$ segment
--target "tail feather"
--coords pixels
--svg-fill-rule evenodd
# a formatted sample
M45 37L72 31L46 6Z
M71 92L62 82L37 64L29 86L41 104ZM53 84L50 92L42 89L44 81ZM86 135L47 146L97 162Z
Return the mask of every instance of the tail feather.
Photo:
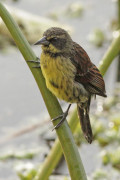
M92 132L91 123L90 125L89 110L90 100L89 100L86 107L82 108L84 107L81 108L78 104L77 107L78 113L80 121L81 127L85 137L89 144L90 143L91 145L93 137Z

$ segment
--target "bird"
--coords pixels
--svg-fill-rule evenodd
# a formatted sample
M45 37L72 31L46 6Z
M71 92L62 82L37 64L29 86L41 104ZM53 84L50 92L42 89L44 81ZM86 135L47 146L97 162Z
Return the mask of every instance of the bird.
M42 72L45 79L47 88L58 98L63 100L69 103L67 110L61 115L52 119L55 120L61 118L60 122L55 126L55 130L56 129L61 126L61 125L66 118L68 114L71 104L76 103L77 105L78 116L80 120L81 127L84 135L87 141L91 144L93 140L93 135L91 126L90 121L89 114L91 99L92 96L100 95L99 96L107 97L105 87L105 83L101 74L97 67L92 63L87 53L80 45L73 41L71 37L67 31L59 27L52 27L43 32L43 37L33 45L41 45L42 51L39 61Z

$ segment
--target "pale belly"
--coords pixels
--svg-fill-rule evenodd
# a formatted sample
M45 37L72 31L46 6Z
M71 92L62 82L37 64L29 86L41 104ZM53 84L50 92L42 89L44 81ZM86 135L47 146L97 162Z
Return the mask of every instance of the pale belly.
M58 96L58 98L71 103L79 103L80 101L85 102L88 98L86 95L86 91L84 96L84 88L81 84L81 87L80 84L74 82L74 78L76 71L75 67L74 66L68 58L68 60L59 58L53 59L49 57L46 57L46 55L42 54L41 55L41 66L42 72L45 78L47 87L57 98ZM46 62L44 59L46 58ZM64 63L64 67L63 65Z

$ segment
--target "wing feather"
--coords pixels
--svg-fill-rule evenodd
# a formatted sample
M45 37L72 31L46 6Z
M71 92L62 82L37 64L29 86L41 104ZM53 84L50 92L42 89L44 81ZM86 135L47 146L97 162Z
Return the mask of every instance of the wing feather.
M84 86L91 94L95 94L106 97L105 84L102 75L101 76L100 72L96 66L91 62L89 57L83 48L76 43L74 42L74 53L71 60L74 64L76 66L77 72L75 77L75 81L76 81L84 85Z

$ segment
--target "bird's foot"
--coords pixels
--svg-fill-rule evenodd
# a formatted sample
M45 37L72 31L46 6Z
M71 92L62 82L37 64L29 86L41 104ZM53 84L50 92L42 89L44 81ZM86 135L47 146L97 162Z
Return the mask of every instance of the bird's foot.
M33 68L40 68L40 60L37 56L36 60L27 60L27 62L39 64L37 66L33 66Z
M66 111L62 114L51 120L52 121L54 121L60 118L61 118L60 122L51 130L53 131L55 129L59 128L65 120L68 114L68 112L70 108L71 104L70 103Z

